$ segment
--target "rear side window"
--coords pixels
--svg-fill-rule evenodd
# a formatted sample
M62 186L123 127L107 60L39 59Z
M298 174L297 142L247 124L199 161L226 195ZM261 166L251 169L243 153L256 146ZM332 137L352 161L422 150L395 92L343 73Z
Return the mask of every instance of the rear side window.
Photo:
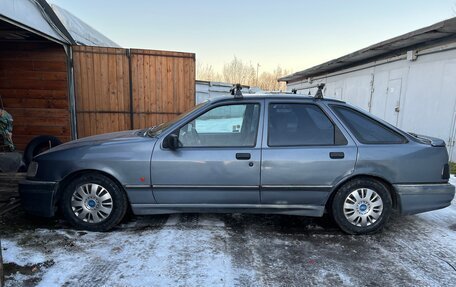
M321 109L317 106L313 104L302 104L292 103L288 104L274 103L269 105L268 136L268 146L295 146L318 145L334 145L336 141L336 134L339 135L338 130Z
M344 106L334 105L330 105L337 115L350 130L358 140L360 142L364 144L398 144L406 142L406 139L401 135L384 125L356 110Z

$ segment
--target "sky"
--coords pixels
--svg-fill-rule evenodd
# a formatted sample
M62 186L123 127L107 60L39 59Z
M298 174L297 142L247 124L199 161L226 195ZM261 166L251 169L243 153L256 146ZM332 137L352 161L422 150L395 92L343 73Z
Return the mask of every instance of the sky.
M176 0L47 0L69 11L123 47L191 52L196 53L196 61L204 65L211 65L216 71L220 71L224 64L236 57L255 66L260 63L260 71L271 71L278 66L293 71L298 71L344 55L379 42L435 23L456 16L456 0L379 0L375 1L361 0L322 0L318 1L294 0L271 1L267 0L234 0L224 1L196 0L190 1Z

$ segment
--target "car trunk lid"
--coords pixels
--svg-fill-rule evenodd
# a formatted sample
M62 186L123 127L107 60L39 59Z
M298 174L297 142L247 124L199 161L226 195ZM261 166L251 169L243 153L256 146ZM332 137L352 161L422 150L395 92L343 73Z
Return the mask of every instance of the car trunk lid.
M410 136L411 135L415 138L422 143L430 145L434 147L445 147L445 145L446 145L444 140L438 138L412 133L409 132Z

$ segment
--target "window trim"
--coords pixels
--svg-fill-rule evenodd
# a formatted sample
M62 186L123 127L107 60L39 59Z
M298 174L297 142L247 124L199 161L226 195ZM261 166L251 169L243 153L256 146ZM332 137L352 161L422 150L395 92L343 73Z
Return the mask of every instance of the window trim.
M390 145L395 144L393 145L405 144L409 143L408 138L401 133L365 113L349 106L336 104L329 104L329 106L335 115L355 138L359 143L366 145ZM400 142L383 141L373 142L367 142L359 138L359 133L358 133L348 124L343 119L337 109L344 109L353 112L370 121L375 123L394 134L401 138L403 140Z
M348 146L348 141L346 137L338 126L331 117L322 107L317 104L308 102L299 102L291 101L293 102L279 101L269 101L267 109L267 125L265 125L267 132L267 140L266 145L271 148L292 147L320 147L343 146ZM328 119L332 124L334 128L334 144L307 144L285 145L270 145L270 130L269 132L270 115L269 110L271 105L275 104L292 105L297 105L316 106ZM336 128L341 136L345 139L345 143L336 143Z
M163 138L163 139L172 134L177 134L180 129L189 123L193 121L199 117L216 108L235 105L258 105L259 107L258 120L255 137L253 145L245 146L183 146L178 149L208 149L213 148L218 149L247 148L251 149L257 146L259 130L260 128L260 124L262 113L262 105L260 101L245 101L241 102L237 102L221 103L213 106L209 105L208 108L202 111L186 121L174 129ZM163 140L160 147L163 149Z

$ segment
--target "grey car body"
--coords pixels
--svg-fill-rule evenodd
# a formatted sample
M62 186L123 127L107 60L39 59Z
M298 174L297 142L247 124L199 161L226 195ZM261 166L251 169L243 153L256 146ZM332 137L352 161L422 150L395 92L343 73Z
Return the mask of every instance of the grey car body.
M322 216L335 193L344 183L359 177L371 177L383 183L390 189L393 207L403 214L413 214L446 207L451 204L454 194L454 187L449 184L448 155L444 142L438 139L406 133L379 119L341 101L285 94L247 96L240 99L229 97L205 102L175 121L155 128L159 132L151 133L146 130L126 131L88 137L60 145L36 157L29 171L29 177L20 186L23 205L28 212L44 216L54 216L63 189L68 182L84 173L95 172L104 174L120 185L127 195L133 213L139 215L184 212L238 212L271 213L311 216ZM257 129L253 146L234 147L184 147L175 149L165 148L164 143L169 135L199 116L216 107L239 104L252 104L259 108ZM343 139L334 144L297 146L269 145L268 136L272 127L269 123L270 106L275 103L285 105L301 104L314 105L328 117L336 129L335 136ZM345 107L361 113L402 137L402 143L363 144L335 111L336 107Z

